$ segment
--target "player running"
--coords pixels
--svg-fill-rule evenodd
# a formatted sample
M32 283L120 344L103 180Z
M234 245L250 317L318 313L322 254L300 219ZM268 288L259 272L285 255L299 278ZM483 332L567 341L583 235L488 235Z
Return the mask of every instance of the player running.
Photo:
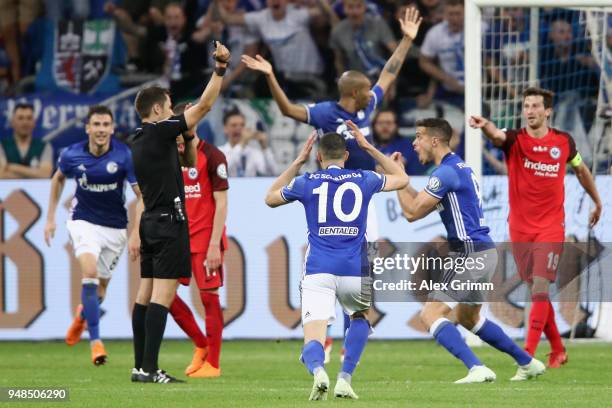
M556 274L565 239L564 184L567 163L571 165L580 183L596 205L588 218L591 229L601 217L602 203L592 176L577 150L573 138L568 133L548 127L548 120L552 114L554 94L550 91L538 88L527 88L523 93L523 113L527 127L519 129L501 130L485 118L473 115L470 119L470 127L480 129L497 146L504 150L508 169L509 201L510 210L508 219L510 235L513 246L513 253L521 279L528 283L532 300L525 349L530 355L534 356L543 331L551 344L548 367L558 368L569 360L556 325L554 310L549 298L549 285L556 280Z
M185 142L181 136L177 140L185 188L186 209L189 225L192 272L200 292L200 296L205 312L206 336L204 336L187 304L177 294L169 310L176 322L194 342L195 349L192 361L185 371L186 375L193 378L206 378L219 377L221 373L219 362L221 348L223 324L223 314L219 299L218 289L223 285L223 263L224 253L227 248L227 239L225 233L225 222L227 214L227 190L229 189L226 157L218 148L198 138L193 128L186 133L197 152L197 167L184 166L183 154ZM190 105L180 104L173 109L175 114L181 114ZM178 282L189 287L190 278L183 278Z
M51 190L44 234L48 246L56 231L55 213L67 177L73 177L77 184L67 228L82 275L82 303L78 306L75 318L67 333L65 341L69 345L75 345L79 340L86 325L88 329L91 346L91 360L97 366L105 364L107 360L107 353L101 340L99 327L100 311L100 304L103 300L114 268L126 244L127 213L125 207L124 182L129 182L138 200L138 208L143 209L140 189L136 183L130 149L124 144L112 138L114 130L113 115L109 108L100 105L90 107L87 117L85 129L89 139L70 146L63 151L58 159L58 167L51 181ZM137 238L133 233L130 237L130 250L138 249Z
M414 146L421 164L433 161L438 167L432 172L425 190L418 192L408 184L405 189L398 191L398 198L404 215L410 222L423 218L437 208L447 232L450 254L455 259L463 258L461 265L477 265L481 262L482 268L473 267L463 272L452 269L445 271L441 281L448 283L455 279L461 282L488 282L494 273L497 265L497 251L489 234L489 228L485 226L479 187L473 172L449 147L453 128L443 119L432 118L418 121ZM495 348L512 356L520 367L511 381L527 380L544 373L545 365L532 357L515 344L498 325L480 315L481 304L484 300L482 292L446 290L432 293L421 314L421 318L436 341L464 363L469 370L468 375L454 383L474 383L495 381L496 374L484 365L466 344L457 328L446 317L456 307L458 322ZM393 158L400 166L402 162L401 154L394 154Z
M368 203L374 194L383 191L393 191L404 187L408 179L402 168L372 146L354 123L349 121L347 125L359 146L382 166L386 176L367 170L348 170L343 167L349 156L344 138L336 133L326 133L320 138L317 158L322 170L297 177L299 170L308 159L316 138L316 133L311 134L300 154L289 168L281 174L269 189L265 201L268 206L275 207L298 200L304 205L309 232L304 274L301 284L301 310L304 335L304 344L301 360L315 379L309 400L323 400L327 398L329 379L324 367L324 344L327 326L335 319L335 304L336 298L351 319L345 341L346 354L334 391L334 396L358 399L351 386L351 377L365 347L370 331L367 313L371 305L371 286L365 234Z

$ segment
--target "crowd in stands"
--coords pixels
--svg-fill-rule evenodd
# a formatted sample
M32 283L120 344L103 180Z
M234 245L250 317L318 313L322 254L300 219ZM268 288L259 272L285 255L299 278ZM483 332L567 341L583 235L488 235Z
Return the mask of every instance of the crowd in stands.
M133 84L134 78L164 77L176 102L198 97L214 65L212 55L213 40L219 40L231 49L232 59L222 87L224 96L235 98L270 98L265 78L247 69L240 60L241 54L264 56L272 61L281 85L291 99L311 102L337 97L335 81L344 70L358 70L375 79L402 37L397 18L408 7L416 6L423 17L423 24L393 89L385 97L385 109L377 113L373 127L375 139L382 151L401 150L408 159L406 170L418 176L430 170L416 162L409 135L399 129L411 127L411 110L429 109L441 117L447 105L462 110L464 103L464 0L185 0L0 0L0 92L9 97L35 90L31 78L42 69L44 27L87 19L108 19L114 21L119 47L112 47L112 73L118 75L124 87ZM597 102L599 68L589 51L589 43L573 40L580 35L575 12L547 10L542 14L540 42L542 51L539 73L541 85L555 91L561 103L564 93L578 91L591 102L581 105L579 114L585 117ZM529 50L529 10L520 8L507 8L484 25L486 49L494 50L485 56L490 93L512 98L521 93L516 84L521 68L506 69L527 58ZM230 176L274 175L278 172L270 139L262 130L246 128L243 114L232 110L223 116L224 138L214 138L228 157ZM33 142L27 119L20 119L29 108L23 105L12 113L11 131L1 130L0 177L48 177L49 148ZM503 174L505 170L501 153L489 145L485 145L485 174ZM6 164L37 166L41 171L27 173ZM463 127L457 127L455 144L461 153ZM574 75L581 82L569 87L567 80ZM503 31L515 31L512 35L493 34ZM92 88L92 93L105 90Z

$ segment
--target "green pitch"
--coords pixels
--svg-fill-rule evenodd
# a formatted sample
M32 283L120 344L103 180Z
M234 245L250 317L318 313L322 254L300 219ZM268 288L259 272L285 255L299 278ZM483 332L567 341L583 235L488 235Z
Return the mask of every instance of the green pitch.
M497 382L490 384L454 385L453 381L462 377L466 372L461 363L431 341L373 341L367 347L353 380L353 387L360 397L358 401L335 400L331 394L328 402L307 402L312 383L311 378L298 361L301 343L294 341L229 341L224 344L222 355L222 378L208 380L189 379L187 384L165 385L131 383L132 351L130 342L106 342L110 364L96 368L89 362L88 342L84 341L72 348L58 342L31 343L0 342L0 387L69 387L70 402L49 404L54 407L176 407L187 406L214 407L289 407L337 404L380 407L501 407L612 406L612 386L609 380L612 369L612 346L608 344L570 344L568 348L570 360L562 369L549 371L542 377L528 382L512 383L508 380L517 370L511 359L487 346L476 349L476 353L497 375ZM160 365L172 374L184 379L183 370L190 361L192 346L187 341L166 341L162 346ZM334 380L339 367L338 351L340 343L335 341L332 362L326 369ZM537 354L543 360L548 350L543 344ZM39 403L28 404L20 403L18 407L48 405Z

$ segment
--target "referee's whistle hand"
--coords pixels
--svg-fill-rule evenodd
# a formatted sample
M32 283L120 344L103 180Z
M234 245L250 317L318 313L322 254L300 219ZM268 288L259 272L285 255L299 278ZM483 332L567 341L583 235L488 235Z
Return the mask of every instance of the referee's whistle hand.
M213 52L213 56L217 64L221 64L221 65L225 66L229 63L231 55L230 52L227 47L218 41L215 41L215 51Z

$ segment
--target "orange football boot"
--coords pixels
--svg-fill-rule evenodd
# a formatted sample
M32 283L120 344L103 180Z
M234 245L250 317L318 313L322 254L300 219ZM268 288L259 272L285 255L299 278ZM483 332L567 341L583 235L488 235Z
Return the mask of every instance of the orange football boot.
M91 346L91 351L92 361L94 365L98 366L106 364L107 360L107 354L104 347L103 342L98 340L94 342Z
M189 366L185 370L185 374L189 376L191 374L199 370L204 364L206 360L208 353L208 348L206 347L202 348L196 347L194 351L193 357L191 362Z
M221 373L220 368L216 368L211 365L207 360L200 369L193 373L188 376L191 378L211 378L220 377Z
M83 305L79 304L76 309L76 313L74 319L67 332L65 339L66 344L70 346L77 344L80 340L82 334L86 327L86 320L81 318L81 314L83 309Z
M549 358L548 363L548 368L560 368L560 367L568 362L568 356L565 350L556 353L552 353L552 352L548 354Z

